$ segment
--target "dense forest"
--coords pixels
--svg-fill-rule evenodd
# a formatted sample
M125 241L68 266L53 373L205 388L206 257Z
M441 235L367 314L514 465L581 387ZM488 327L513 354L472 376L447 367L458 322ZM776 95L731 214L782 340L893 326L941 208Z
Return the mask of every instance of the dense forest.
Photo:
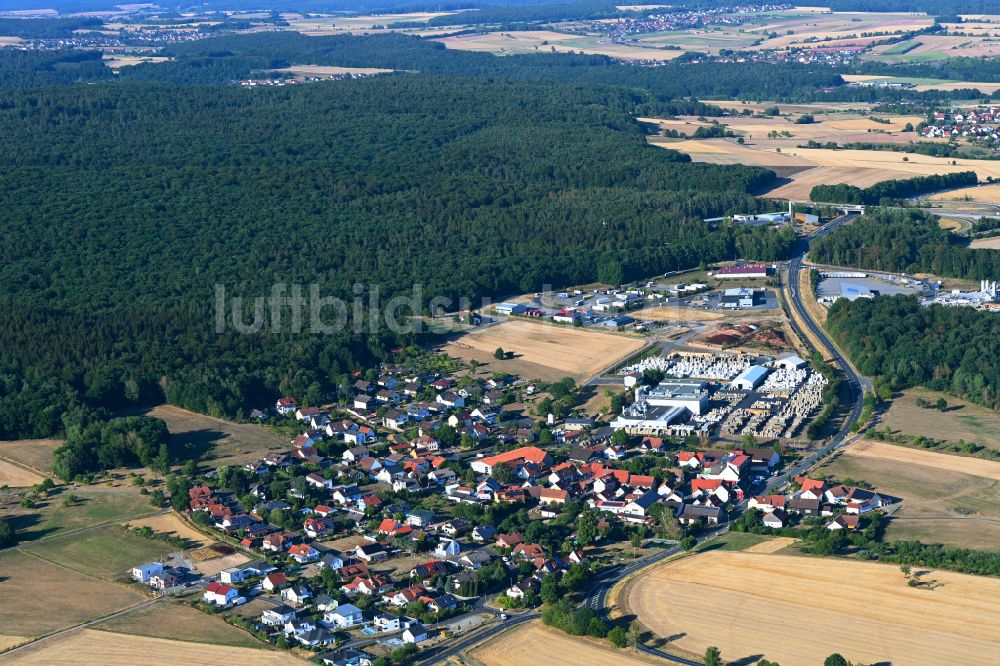
M817 100L870 102L912 99L929 102L949 97L962 97L959 91L931 91L920 93L891 89L849 87L837 72L824 65L689 62L683 57L655 68L626 64L604 56L573 54L537 53L499 58L491 54L448 50L442 44L395 33L364 37L343 36L310 37L284 31L251 35L227 36L171 45L163 52L173 58L173 62L149 63L123 69L120 78L124 81L150 81L189 84L217 84L256 76L292 64L307 64L389 68L401 71L519 81L540 81L595 85L613 85L642 91L655 101L664 102L690 97L801 101ZM971 90L965 97L980 97L980 93Z
M292 88L257 89L107 84L0 92L0 198L5 224L0 253L0 438L50 435L63 430L62 414L80 404L113 408L163 399L207 413L237 415L289 391L314 403L346 384L346 375L416 338L392 336L383 329L324 335L215 333L212 306L216 283L235 296L266 296L274 283L318 284L323 294L352 299L352 283L377 284L384 299L422 284L425 299L435 295L477 297L594 280L599 266L612 266L627 279L738 256L774 260L789 251L791 234L725 225L708 232L701 218L763 208L747 193L770 182L774 173L757 168L698 165L681 154L649 146L634 115L647 96L597 87L401 75Z
M112 79L113 74L105 65L99 52L76 51L72 50L46 51L0 49L0 88L28 88L49 85Z
M977 173L971 171L939 175L921 176L911 178L882 181L866 188L843 184L821 185L813 187L810 193L810 200L816 202L873 205L886 205L925 193L976 185L978 181Z
M940 228L935 217L913 210L879 210L867 213L853 223L843 226L826 236L814 241L810 249L810 259L820 263L885 271L914 273L923 272L941 276L980 280L985 279L996 280L1000 275L1000 250L979 249L973 250L963 245L949 232Z
M862 374L883 378L891 387L899 389L919 385L946 392L995 409L1000 407L1000 319L994 314L963 307L923 306L911 295L851 300L839 299L830 309L826 326Z
M102 64L96 53L60 51L22 57L0 51L0 87L20 87L114 78L127 82L165 82L179 84L217 85L250 78L275 77L273 70L297 64L387 68L407 72L517 81L538 81L590 85L613 85L642 91L651 101L663 104L684 98L801 101L895 102L904 99L923 103L983 97L977 90L911 92L907 90L848 86L838 71L827 66L794 63L766 64L746 62L701 62L685 56L656 67L623 63L605 56L574 54L536 53L499 58L491 54L446 49L442 44L395 33L364 37L349 36L311 37L289 32L266 32L252 35L232 35L167 45L162 53L173 60L123 68L118 76Z

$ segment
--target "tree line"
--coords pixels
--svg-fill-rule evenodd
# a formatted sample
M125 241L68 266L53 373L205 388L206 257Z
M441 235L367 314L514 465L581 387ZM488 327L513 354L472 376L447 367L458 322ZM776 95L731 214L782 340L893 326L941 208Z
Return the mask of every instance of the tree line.
M813 187L810 193L810 200L817 202L874 205L882 205L926 193L948 189L975 185L979 182L976 173L971 171L938 175L920 176L912 178L882 181L866 188L845 184L818 185Z
M867 213L850 224L842 226L830 234L813 242L810 249L810 258L821 263L892 272L917 273L929 273L940 276L975 280L996 279L1000 276L1000 251L989 249L969 249L960 238L940 228L935 217L916 210L889 210L881 209Z

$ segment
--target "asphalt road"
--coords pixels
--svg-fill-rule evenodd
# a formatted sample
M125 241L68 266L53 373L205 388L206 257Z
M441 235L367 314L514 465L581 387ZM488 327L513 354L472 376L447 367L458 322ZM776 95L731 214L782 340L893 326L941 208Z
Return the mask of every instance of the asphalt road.
M851 393L852 409L842 427L826 445L781 474L770 478L760 494L767 494L785 486L796 476L801 475L831 453L851 440L850 426L861 416L864 388L870 386L870 382L856 373L834 345L820 325L813 320L802 302L800 274L805 253L788 262L788 286L791 299L790 303L811 332L843 370ZM605 616L607 594L616 583L633 574L681 552L680 546L674 546L631 564L611 569L600 576L582 604ZM452 643L443 645L428 652L424 658L415 662L419 666L443 662L480 642L526 622L539 618L539 612L509 616L491 627ZM702 663L674 655L642 644L635 648L644 653L687 666L698 666ZM807 239L810 241L822 237L857 217L859 213L849 213L832 221ZM724 523L699 536L699 544L729 531L729 523ZM730 515L730 519L736 518L746 510L748 498L736 506Z

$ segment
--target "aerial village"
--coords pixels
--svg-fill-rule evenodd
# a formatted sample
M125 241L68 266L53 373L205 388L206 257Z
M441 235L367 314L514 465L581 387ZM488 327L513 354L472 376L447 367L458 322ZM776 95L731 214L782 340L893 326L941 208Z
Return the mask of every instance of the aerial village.
M329 664L369 664L388 654L415 654L483 624L583 588L598 573L669 543L696 544L699 535L743 512L764 528L784 528L805 520L823 520L830 530L858 530L862 516L898 501L858 487L796 477L786 495L766 494L771 482L806 452L754 445L758 438L780 442L798 432L819 406L825 378L799 357L766 358L721 354L651 356L621 366L616 375L626 390L616 406L622 411L597 419L575 415L572 407L578 388L571 379L547 384L501 373L475 373L458 364L432 371L403 363L354 377L352 400L331 407L307 406L291 395L252 412L249 419L293 433L287 448L237 466L209 470L174 489L186 493L182 514L193 525L217 535L216 549L252 555L250 560L203 577L168 559L134 563L133 582L167 594L201 593L196 606L281 647L305 650Z

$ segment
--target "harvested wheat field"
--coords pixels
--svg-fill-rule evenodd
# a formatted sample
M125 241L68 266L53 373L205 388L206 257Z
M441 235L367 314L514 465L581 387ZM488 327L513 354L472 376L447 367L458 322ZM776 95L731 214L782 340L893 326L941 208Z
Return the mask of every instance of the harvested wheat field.
M821 468L822 472L838 479L849 478L870 483L878 492L904 499L901 506L893 515L886 529L886 537L889 541L914 539L927 543L938 543L980 550L1000 550L1000 482L996 478L1000 470L1000 463L976 458L959 456L871 441L861 440L839 452Z
M0 441L0 457L4 457L43 473L49 473L52 469L52 453L65 442L61 440L51 439L26 439L24 440L10 440Z
M548 628L536 620L509 631L475 649L472 654L478 662L490 666L533 666L539 664L573 664L577 666L606 666L611 663L620 666L646 666L663 662L645 658L635 653L617 650L585 638L571 636L560 631Z
M580 53L606 56L628 60L669 60L684 54L679 50L666 50L655 48L614 43L608 39L594 35L585 35L561 33L553 31L542 30L540 31L508 31L449 36L434 40L452 49L493 53L497 55L508 55L541 52Z
M36 473L14 464L6 461L0 460L0 487L4 486L17 487L30 487L42 481L44 477Z
M813 186L825 184L848 184L864 188L885 180L910 178L910 174L884 169L856 169L848 167L816 167L793 174L789 178L790 182L769 191L766 196L774 198L784 198L796 200L808 200Z
M269 649L269 645L257 640L252 634L228 623L220 617L206 614L184 603L167 600L161 603L150 605L97 624L92 627L101 631L111 632L115 635L125 634L234 647L261 648Z
M267 453L288 449L288 440L258 424L250 423L239 423L192 412L170 405L160 405L142 414L164 420L170 433L172 446L188 448L205 455L203 459L212 461L212 467L241 464L253 459L262 457Z
M993 183L955 189L937 193L930 195L925 198L935 201L965 201L1000 204L1000 183Z
M676 322L680 321L709 322L719 321L725 318L725 313L703 310L695 308L661 307L655 307L637 311L635 316L643 320L650 320L660 322Z
M575 379L585 379L597 374L642 348L643 340L618 335L594 332L567 327L519 320L510 320L465 335L447 344L444 349L447 354L465 359L473 358L488 363L490 371L510 371L528 377L551 381L569 376ZM498 348L514 353L515 358L501 361L494 360L493 353Z
M769 554L777 552L784 549L798 541L797 539L790 537L776 537L776 538L764 540L741 551L746 553Z
M0 623L7 637L21 636L32 638L90 620L144 601L145 597L126 587L113 584L73 572L18 551L8 551L0 555Z
M270 651L249 648L231 647L121 634L85 629L56 640L45 642L36 649L24 650L6 658L7 664L76 666L80 664L100 664L104 666L156 666L167 663L210 664L231 663L265 666L308 663L286 652Z
M188 540L201 546L206 546L216 542L185 523L176 515L172 513L160 514L131 521L127 524L131 527L149 527L156 532L163 533Z
M850 447L851 455L864 458L887 459L906 465L920 465L940 470L948 471L1000 482L1000 462L990 461L977 458L953 455L938 452L895 445L879 441L863 440Z
M323 66L319 65L293 65L288 67L274 70L276 72L286 72L301 76L328 76L351 75L370 75L388 73L395 71L391 69L356 67Z
M835 651L854 661L889 663L898 666L917 664L995 664L1000 648L1000 607L994 601L1000 593L1000 579L933 570L920 575L921 581L938 583L935 589L909 587L898 566L852 560L712 551L664 565L643 576L643 584L633 586L627 603L645 626L660 636L680 636L673 645L699 655L711 644L719 647L726 661L761 655L784 664L818 664ZM780 618L780 630L769 631L747 618Z
M993 237L976 239L971 242L969 247L972 249L1000 249L1000 236Z

